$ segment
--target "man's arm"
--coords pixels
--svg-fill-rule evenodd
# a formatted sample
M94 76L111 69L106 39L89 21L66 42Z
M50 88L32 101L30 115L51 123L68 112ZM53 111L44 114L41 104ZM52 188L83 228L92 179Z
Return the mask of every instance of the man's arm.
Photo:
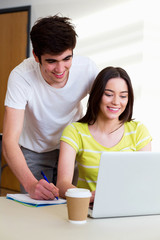
M50 184L43 179L39 181L35 178L29 169L26 163L26 161L22 152L19 146L19 138L23 127L24 115L24 110L20 110L7 107L5 109L4 119L3 130L3 142L2 144L3 154L9 166L17 178L24 187L27 192L29 193L32 198L37 199L54 199L56 195L57 197L59 194L59 192L57 188L51 183Z

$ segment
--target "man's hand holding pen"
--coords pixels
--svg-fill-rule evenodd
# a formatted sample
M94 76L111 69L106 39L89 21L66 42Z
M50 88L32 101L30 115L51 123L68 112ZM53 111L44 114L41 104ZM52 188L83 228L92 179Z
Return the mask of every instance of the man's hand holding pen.
M36 180L35 182L32 186L31 190L29 192L31 198L39 200L52 200L56 198L57 200L59 196L59 190L53 183L49 183L49 182L45 175L41 172L42 175L44 179L38 180L40 181Z

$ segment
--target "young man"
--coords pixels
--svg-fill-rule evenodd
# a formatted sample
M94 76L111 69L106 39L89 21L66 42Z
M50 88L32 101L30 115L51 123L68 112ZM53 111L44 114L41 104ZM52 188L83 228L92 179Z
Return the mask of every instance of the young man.
M56 16L44 18L37 21L33 27L30 34L33 47L33 52L34 58L29 58L25 60L14 69L9 76L8 85L5 102L5 110L3 134L3 151L5 159L13 172L19 180L22 186L22 192L27 191L33 199L52 199L59 194L57 188L55 187L57 175L57 165L59 153L59 143L62 131L66 125L81 118L82 112L81 100L89 93L93 82L98 72L96 65L92 61L87 58L78 56L73 56L73 49L75 48L77 35L72 24L70 23L70 19L65 17ZM50 183L42 179L41 172L43 170Z

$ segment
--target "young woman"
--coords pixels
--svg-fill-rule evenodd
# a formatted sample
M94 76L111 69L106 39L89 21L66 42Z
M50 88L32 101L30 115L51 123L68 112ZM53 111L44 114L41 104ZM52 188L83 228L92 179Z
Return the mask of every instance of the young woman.
M58 173L57 186L60 192L60 196L65 197L65 193L68 188L76 187L72 183L72 179L74 170L75 158L77 162L79 171L79 175L77 187L88 188L92 193L91 201L94 201L94 192L96 188L96 184L98 172L99 163L102 151L151 151L151 141L152 139L147 129L143 124L132 119L133 105L134 99L133 90L130 78L124 69L121 68L107 67L100 72L95 80L89 97L86 115L80 120L67 126L64 130L61 138L59 164L58 167Z

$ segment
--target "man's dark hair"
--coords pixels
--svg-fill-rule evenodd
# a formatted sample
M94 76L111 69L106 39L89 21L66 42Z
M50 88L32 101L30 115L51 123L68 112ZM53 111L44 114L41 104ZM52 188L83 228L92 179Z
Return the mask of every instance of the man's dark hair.
M66 17L61 17L57 15L53 16L42 18L38 20L37 20L32 29L30 33L31 40L33 47L34 52L39 59L40 63L41 61L41 57L43 54L47 54L58 55L69 49L73 50L75 48L77 35L74 29L74 27L70 22L71 19Z

